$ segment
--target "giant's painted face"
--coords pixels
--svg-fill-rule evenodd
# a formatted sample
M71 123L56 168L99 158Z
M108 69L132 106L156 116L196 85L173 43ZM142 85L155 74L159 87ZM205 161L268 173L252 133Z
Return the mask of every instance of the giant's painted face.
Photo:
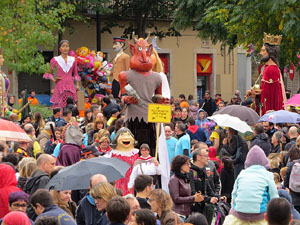
M134 147L134 143L135 141L131 134L128 132L122 132L119 136L117 140L117 144L116 149L122 151L129 151L133 149Z
M137 71L142 72L147 72L151 70L152 68L152 63L151 56L153 47L152 44L148 44L148 43L145 39L141 38L140 37L137 41L135 38L135 43L133 44L129 43L130 49L132 56L130 60L130 68Z

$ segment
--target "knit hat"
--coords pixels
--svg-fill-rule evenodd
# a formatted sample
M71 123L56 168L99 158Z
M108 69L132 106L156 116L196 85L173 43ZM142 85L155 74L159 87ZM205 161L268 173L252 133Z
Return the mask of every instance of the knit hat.
M245 163L245 168L247 168L253 165L259 165L264 166L267 170L269 167L269 162L264 152L259 146L256 145L252 147L248 153L247 156Z
M23 191L18 191L14 192L11 192L9 195L9 204L13 204L11 203L21 200L25 200L23 201L28 202L29 198L29 195L27 194Z
M3 222L7 225L31 225L31 223L29 219L25 213L17 211L15 211L8 213L5 217L4 215Z

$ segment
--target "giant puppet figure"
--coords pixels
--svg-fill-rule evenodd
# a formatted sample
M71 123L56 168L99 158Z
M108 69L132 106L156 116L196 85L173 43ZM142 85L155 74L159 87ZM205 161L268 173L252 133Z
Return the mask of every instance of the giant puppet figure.
M133 44L129 43L131 53L130 66L131 70L120 73L119 77L121 93L123 102L127 105L125 116L126 125L131 131L140 145L147 142L151 149L151 155L154 156L155 152L155 127L153 123L148 123L148 104L152 103L152 97L156 94L162 95L162 87L161 85L162 81L161 76L158 72L151 72L152 66L151 56L153 47L152 44L148 44L147 39L139 38L138 40L134 37L135 43ZM166 98L160 98L157 103L166 103L170 100Z
M122 71L126 71L130 69L129 68L130 57L128 54L124 53L123 49L125 45L125 39L116 37L114 38L113 39L113 50L117 53L116 56L113 61L113 66L112 89L112 93L114 97L115 98L119 98L120 87L119 80L119 75Z
M264 33L264 45L262 46L260 54L262 55L261 62L264 63L264 66L262 74L261 87L261 95L262 111L262 115L266 113L267 111L272 110L279 110L283 109L284 101L286 98L285 92L284 85L280 71L277 64L278 64L277 59L279 52L280 48L279 47L281 40L282 36L267 35L269 34Z

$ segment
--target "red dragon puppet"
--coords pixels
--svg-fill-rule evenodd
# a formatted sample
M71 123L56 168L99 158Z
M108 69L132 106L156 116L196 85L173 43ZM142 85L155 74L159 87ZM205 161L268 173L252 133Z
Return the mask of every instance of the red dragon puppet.
M148 123L148 104L153 103L152 98L155 94L161 95L162 89L161 83L162 83L160 74L155 72L151 71L152 67L151 54L152 54L153 46L147 42L148 36L146 39L140 38L138 39L134 38L134 44L129 43L131 55L130 64L131 70L120 73L119 77L120 87L120 91L123 101L127 106L125 114L125 118L126 126L130 129L138 143L139 147L142 143L147 143L151 149L151 155L154 156L155 152L155 124L151 123ZM170 99L161 98L155 103L168 103Z

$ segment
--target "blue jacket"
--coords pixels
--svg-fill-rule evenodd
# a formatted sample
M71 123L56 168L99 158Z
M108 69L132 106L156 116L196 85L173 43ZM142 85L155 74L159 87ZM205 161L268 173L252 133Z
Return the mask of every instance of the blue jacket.
M52 216L56 217L59 221L59 224L62 225L76 225L76 223L70 215L69 215L63 210L56 205L54 203L52 206L46 207L42 214L40 214L37 218L37 219L43 216Z
M101 216L101 212L98 211L92 198L88 193L80 202L76 211L75 217L77 224L78 225L96 225L97 221L99 220Z

